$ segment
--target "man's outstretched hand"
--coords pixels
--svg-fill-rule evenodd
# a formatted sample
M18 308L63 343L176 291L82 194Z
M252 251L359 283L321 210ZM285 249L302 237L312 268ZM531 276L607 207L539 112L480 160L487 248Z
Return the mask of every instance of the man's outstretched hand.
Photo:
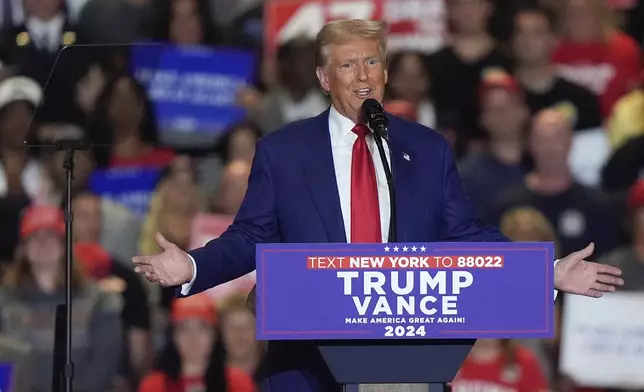
M193 274L193 266L189 256L176 245L166 240L162 234L157 233L155 238L157 243L165 252L156 255L148 256L137 256L132 259L135 266L135 273L144 274L149 281L154 282L158 282L164 286L177 286L191 281Z
M590 243L585 249L570 254L558 262L555 267L554 278L555 276L555 289L568 293L598 298L602 296L602 293L615 291L616 286L621 286L625 282L619 277L623 273L619 268L607 265L586 261L585 259L591 256L594 250L594 243Z

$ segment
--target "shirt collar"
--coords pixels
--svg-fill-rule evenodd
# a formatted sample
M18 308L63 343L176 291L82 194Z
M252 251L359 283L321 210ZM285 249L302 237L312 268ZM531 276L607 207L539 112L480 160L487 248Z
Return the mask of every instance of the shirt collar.
M329 116L329 127L332 137L343 137L353 133L352 129L356 124L350 119L346 117L339 113L335 107L331 105Z

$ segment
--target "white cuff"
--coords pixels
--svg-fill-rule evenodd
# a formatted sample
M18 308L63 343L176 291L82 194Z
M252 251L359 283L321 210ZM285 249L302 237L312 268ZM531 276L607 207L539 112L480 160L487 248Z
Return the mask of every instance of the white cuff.
M196 278L197 272L197 268L196 263L194 259L191 255L188 254L193 266L193 275L191 281L182 285L180 293L186 297L189 293Z
M554 300L556 300L558 292L558 291L556 288L554 291ZM554 261L554 265L556 268L557 263L561 260L558 259ZM195 266L195 270L196 272L196 268Z

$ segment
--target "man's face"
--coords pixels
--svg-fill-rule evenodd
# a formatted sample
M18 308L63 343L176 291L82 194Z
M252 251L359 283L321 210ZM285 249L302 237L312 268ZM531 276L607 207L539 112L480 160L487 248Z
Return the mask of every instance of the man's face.
M75 229L73 232L75 242L98 243L100 238L101 216L101 206L100 199L92 195L80 195L73 200L72 209L74 216Z
M550 56L555 44L555 38L548 21L544 16L536 13L524 13L518 15L516 19L515 32L512 43L515 56L520 64L547 64L550 60Z
M447 0L449 18L456 32L461 33L479 33L487 30L487 25L492 9L489 0Z
M527 108L518 96L503 89L497 88L491 90L484 95L481 107L481 122L483 126L494 140L515 140L520 137L529 115Z
M325 91L329 92L335 108L342 114L357 123L359 122L359 115L362 103L369 98L373 98L382 103L387 77L383 56L380 52L377 40L372 40L357 38L341 44L331 44L328 48L328 60L325 67L318 67L317 74L320 84Z
M535 161L537 168L557 170L566 165L572 141L572 130L564 117L553 113L554 114L543 115L536 118L531 131L530 138L530 144L532 155Z
M61 5L61 0L24 0L24 8L27 14L42 20L49 20L55 16L59 12Z
M0 143L6 147L17 148L21 148L23 144L22 142L27 134L33 113L33 110L28 103L21 102L14 102L5 107L1 118L0 119Z

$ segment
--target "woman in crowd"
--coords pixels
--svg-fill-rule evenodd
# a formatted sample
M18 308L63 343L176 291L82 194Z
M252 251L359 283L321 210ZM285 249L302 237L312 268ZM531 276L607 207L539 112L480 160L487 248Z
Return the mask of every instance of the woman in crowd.
M452 384L453 392L476 390L484 390L488 388L498 390L515 390L525 392L545 391L549 389L549 383L536 356L527 348L510 339L478 339L460 369ZM509 211L501 218L500 230L513 241L554 241L554 231L544 216L536 210L531 208L519 208Z
M414 112L413 121L432 128L436 127L435 110L433 104L429 98L430 81L429 72L422 56L416 52L410 51L400 51L391 56L389 63L389 82L387 86L387 94L386 101L402 100L411 104Z
M170 335L166 347L159 357L156 369L143 380L139 388L139 392L190 392L194 391L217 392L252 392L256 390L253 380L241 370L226 365L226 354L220 331L217 327L217 320L214 303L207 294L200 294L191 297L179 299L174 302L172 307Z
M178 0L162 0L159 4L155 6L160 12L156 19L155 38L162 42L183 46L196 45L217 45L222 44L222 34L214 25L211 18L209 3L205 0L196 0L192 1Z
M220 326L223 337L223 341L227 354L227 362L228 366L242 370L247 374L251 376L255 374L261 358L263 350L262 344L255 339L255 317L252 310L247 303L247 296L241 293L232 295L226 299L219 309Z
M28 344L32 349L29 362L32 386L30 391L43 392L51 390L54 341L55 307L64 302L64 248L65 224L62 210L55 207L42 205L30 207L23 216L20 227L21 241L17 250L15 260L5 275L3 284L0 289L1 333L16 341ZM121 304L119 296L101 291L98 286L85 280L74 263L72 282L74 308L73 319L72 354L75 366L74 390L86 392L103 392L115 378L122 357L121 310Z
M96 160L99 167L145 167L152 168L168 166L176 156L172 150L158 147L157 132L155 117L145 89L129 74L121 73L111 79L99 97L89 126L90 138L95 144L109 145L109 147L95 147Z
M233 126L226 132L220 141L218 150L223 163L227 164L232 161L241 160L251 164L254 156L256 142L263 135L260 129L254 122L244 121Z

